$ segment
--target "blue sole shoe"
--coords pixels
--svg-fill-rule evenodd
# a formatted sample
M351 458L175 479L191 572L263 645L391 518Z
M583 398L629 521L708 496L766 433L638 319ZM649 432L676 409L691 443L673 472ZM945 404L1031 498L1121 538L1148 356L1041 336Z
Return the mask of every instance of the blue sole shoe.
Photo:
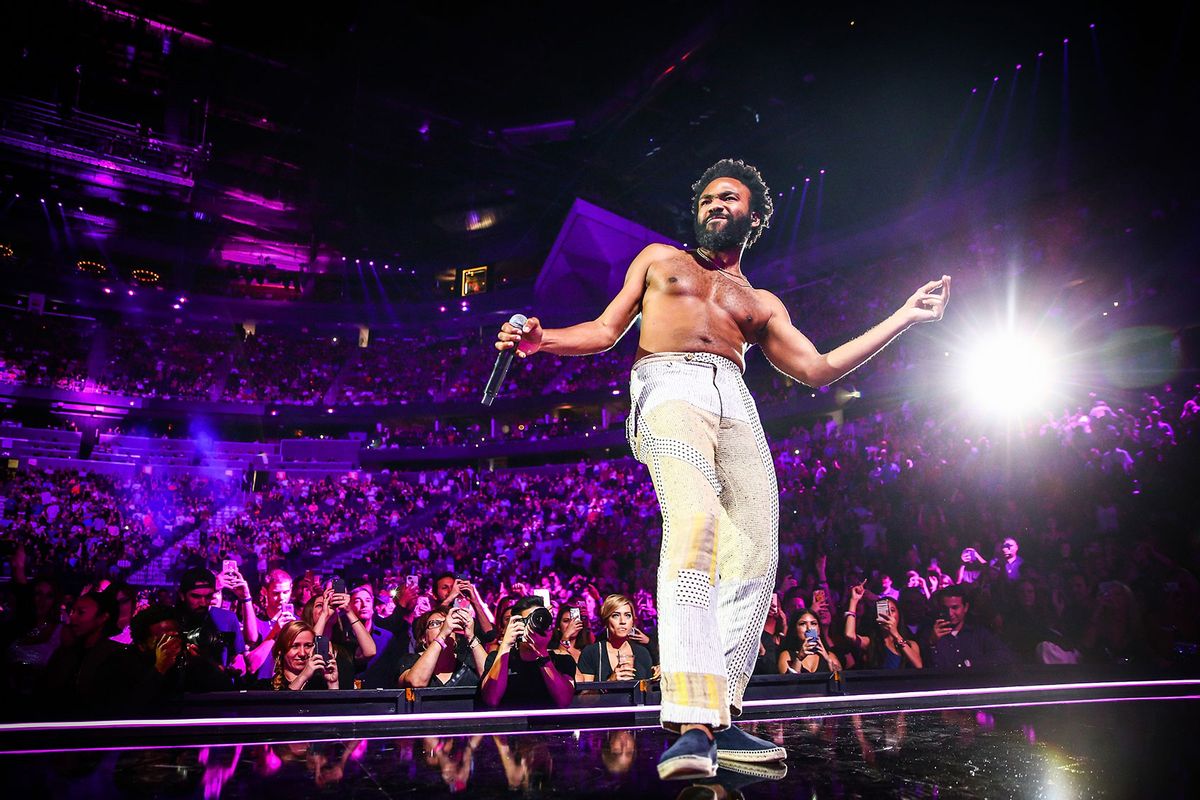
M761 738L752 735L737 727L730 727L715 734L715 743L718 749L718 758L719 762L748 763L766 763L783 761L787 754L785 749Z
M660 778L664 780L677 780L714 777L717 771L718 751L716 743L709 740L701 730L693 729L681 735L672 746L661 755L657 768Z

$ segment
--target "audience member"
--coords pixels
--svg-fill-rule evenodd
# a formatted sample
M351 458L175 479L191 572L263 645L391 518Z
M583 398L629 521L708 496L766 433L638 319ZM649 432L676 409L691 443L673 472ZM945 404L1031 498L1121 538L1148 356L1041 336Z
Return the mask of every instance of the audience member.
M637 630L632 601L623 595L614 594L607 597L601 607L600 618L604 625L605 638L583 649L579 658L575 678L577 682L643 680L651 678L654 670L653 657L647 648L631 639Z
M468 609L440 605L417 618L414 624L414 633L419 639L421 649L402 658L399 667L400 673L398 682L401 687L423 688L431 686L478 686L485 668L486 650L476 635L473 616Z
M500 640L499 647L487 656L477 698L487 707L520 708L565 707L574 696L574 664L569 657L547 652L553 626L553 618L537 596L524 596L513 604L509 621Z
M957 585L940 590L934 598L940 609L930 635L930 666L936 669L957 668L991 668L1008 666L1013 663L1013 656L1004 643L986 628L975 624L969 620L971 606L965 587Z

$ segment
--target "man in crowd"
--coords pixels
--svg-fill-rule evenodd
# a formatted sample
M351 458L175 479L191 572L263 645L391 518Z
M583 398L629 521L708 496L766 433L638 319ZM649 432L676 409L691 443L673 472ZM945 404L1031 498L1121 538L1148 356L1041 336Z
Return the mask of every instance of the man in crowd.
M969 620L970 604L967 597L967 590L961 585L953 585L939 591L934 598L939 611L930 636L931 667L935 669L943 668L987 668L1011 665L1014 659L1007 647L986 628L974 624Z
M255 619L258 636L258 644L253 647L247 658L249 670L261 681L272 677L274 668L273 649L276 637L288 623L296 619L295 607L292 601L293 583L291 576L283 569L276 568L267 573L260 592L265 619Z
M181 577L179 589L179 616L183 629L185 644L196 644L198 649L197 657L207 658L219 665L238 673L246 672L245 655L246 646L241 622L235 614L224 609L212 607L212 598L216 591L216 584L213 573L203 567L193 567L184 572Z

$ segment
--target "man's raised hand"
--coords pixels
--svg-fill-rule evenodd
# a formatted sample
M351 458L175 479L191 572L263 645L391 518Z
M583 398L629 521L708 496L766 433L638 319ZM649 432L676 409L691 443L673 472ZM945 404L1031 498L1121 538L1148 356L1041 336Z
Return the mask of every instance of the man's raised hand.
M916 323L936 321L942 318L950 298L951 284L951 276L943 275L941 279L928 282L907 299L901 310L910 323ZM940 294L935 293L938 289L942 289Z

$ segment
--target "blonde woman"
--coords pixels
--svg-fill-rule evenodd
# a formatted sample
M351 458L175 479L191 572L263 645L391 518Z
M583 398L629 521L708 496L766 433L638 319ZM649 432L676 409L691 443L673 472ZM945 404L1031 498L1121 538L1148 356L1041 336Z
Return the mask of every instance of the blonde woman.
M576 677L576 682L642 680L652 678L653 660L649 650L632 639L638 635L633 603L627 596L614 594L606 598L600 609L600 617L605 626L605 639L585 647L581 652L578 663Z

